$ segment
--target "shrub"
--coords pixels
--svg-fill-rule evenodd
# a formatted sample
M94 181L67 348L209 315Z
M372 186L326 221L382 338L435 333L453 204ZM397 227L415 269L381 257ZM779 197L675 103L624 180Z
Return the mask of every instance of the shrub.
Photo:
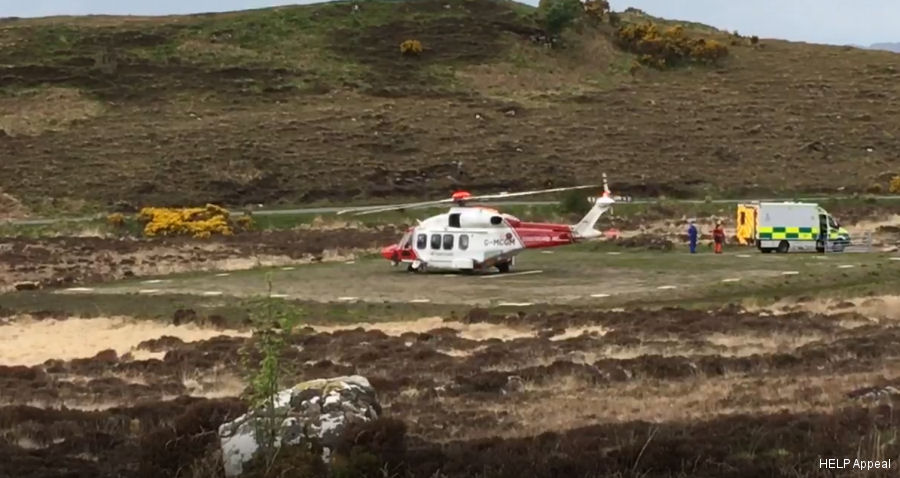
M597 22L601 22L604 16L610 13L610 6L608 0L586 0L583 4L583 10L587 17Z
M423 50L423 46L419 40L411 39L403 41L400 45L400 50L401 54L406 55L417 55L421 54Z
M636 54L640 62L646 65L658 68L672 67L685 62L714 63L729 54L726 46L715 40L703 38L694 39L686 35L684 29L680 25L667 28L662 32L654 22L646 22L641 24L629 24L618 28L615 34L615 43L621 48Z
M759 42L759 37L755 35L752 35L750 39L750 43L753 45L757 45Z
M106 220L109 225L116 228L120 228L124 226L125 222L125 216L121 213L113 213L106 216Z
M897 175L892 178L890 182L889 190L891 193L900 194L900 175Z
M714 40L707 40L700 38L694 44L690 54L693 59L700 62L710 63L714 63L728 54L728 50L726 46Z
M208 238L214 234L229 235L234 234L228 211L219 206L209 204L204 208L160 208L146 207L141 210L138 217L140 221L145 222L144 235L149 237L158 236L169 236L188 235L197 238Z
M619 27L621 23L621 19L620 15L616 12L612 11L610 11L608 15L609 19L609 24L614 27Z
M246 215L239 217L234 221L235 229L242 231L248 231L252 230L255 226L255 222L251 215Z
M563 213L570 214L584 215L591 209L592 205L587 199L587 195L583 191L573 190L566 193L563 197L560 203L560 208Z
M573 24L583 10L582 4L580 0L541 0L539 7L539 11L541 11L543 25L548 34L556 36Z
M879 183L872 183L874 184L870 184L866 189L866 192L869 193L874 194L878 194L883 193L884 189L882 185Z

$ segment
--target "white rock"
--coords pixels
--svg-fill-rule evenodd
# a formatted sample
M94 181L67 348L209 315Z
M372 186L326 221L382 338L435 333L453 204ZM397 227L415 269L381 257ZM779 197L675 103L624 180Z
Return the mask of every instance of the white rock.
M381 410L374 390L367 379L361 376L345 376L326 379L311 380L279 392L274 397L275 412L278 416L281 429L274 446L301 446L314 441L323 446L323 460L327 462L345 427L352 423L366 422L377 418ZM255 435L255 423L262 418L265 410L252 410L233 421L221 425L219 429L220 444L223 455L225 476L230 478L240 476L246 463L251 460L259 448Z

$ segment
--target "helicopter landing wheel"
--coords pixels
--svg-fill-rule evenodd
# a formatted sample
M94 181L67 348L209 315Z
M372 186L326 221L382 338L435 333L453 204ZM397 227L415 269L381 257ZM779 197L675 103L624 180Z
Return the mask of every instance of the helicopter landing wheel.
M511 262L505 262L501 263L498 263L496 266L500 273L508 273L510 270L511 266Z

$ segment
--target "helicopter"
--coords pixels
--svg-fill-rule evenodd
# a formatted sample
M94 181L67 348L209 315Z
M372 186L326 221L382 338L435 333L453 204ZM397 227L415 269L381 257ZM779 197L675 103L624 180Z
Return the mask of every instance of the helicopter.
M456 191L447 199L381 206L366 206L337 211L338 215L350 213L357 215L373 214L387 211L413 209L443 204L452 204L448 212L419 220L417 225L409 228L397 243L381 248L381 255L395 267L407 263L407 271L422 273L432 269L469 272L484 271L495 268L501 273L508 273L514 268L516 256L524 250L564 246L596 238L603 234L593 228L600 217L617 202L611 196L605 172L603 178L603 194L589 199L593 206L582 219L574 225L550 223L528 222L486 206L472 205L472 201L484 201L597 187L597 184L509 193L507 192L475 196L466 191Z

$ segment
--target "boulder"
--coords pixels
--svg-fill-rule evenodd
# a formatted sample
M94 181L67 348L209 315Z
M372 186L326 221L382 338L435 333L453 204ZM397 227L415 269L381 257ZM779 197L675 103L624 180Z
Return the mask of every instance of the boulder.
M381 410L374 389L365 377L356 375L306 381L276 394L274 412L281 423L275 446L309 446L314 442L323 448L323 460L327 463L345 428L352 423L368 422L379 417ZM259 448L255 434L256 425L265 417L266 410L254 409L231 422L222 424L218 430L226 478L241 476L244 465L252 459Z

